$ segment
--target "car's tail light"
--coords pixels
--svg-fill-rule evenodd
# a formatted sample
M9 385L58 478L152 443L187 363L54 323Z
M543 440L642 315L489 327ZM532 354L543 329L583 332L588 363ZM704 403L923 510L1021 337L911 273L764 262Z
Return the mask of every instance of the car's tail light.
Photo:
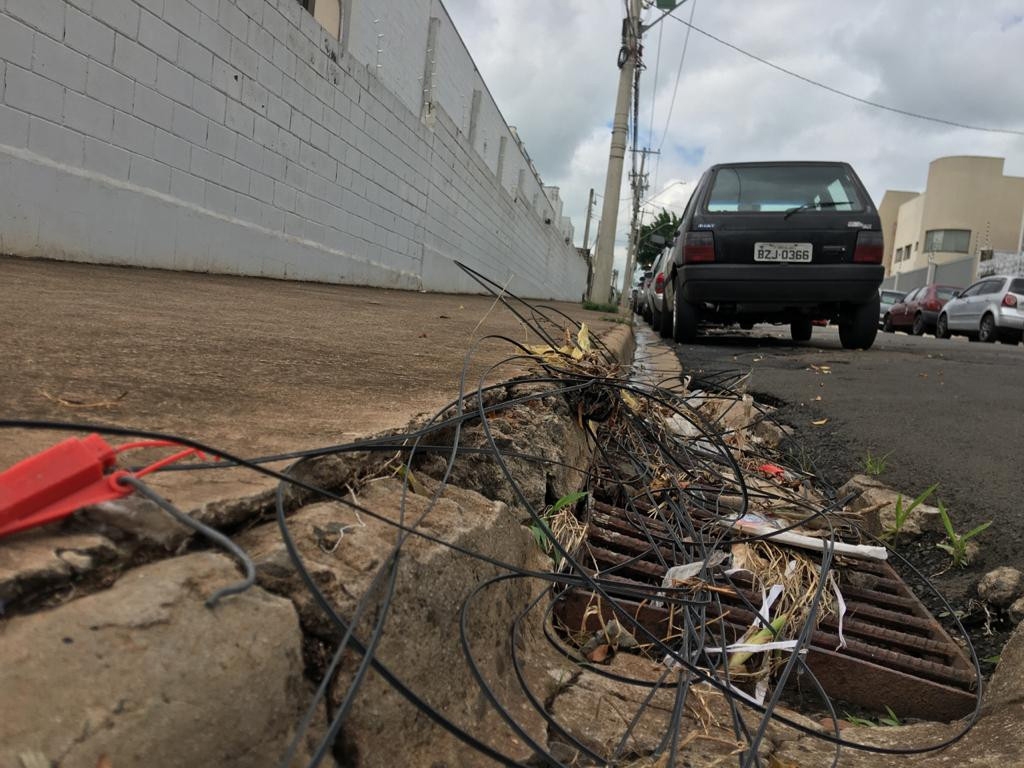
M882 264L884 246L882 233L874 231L865 231L861 230L858 235L853 261L857 263Z
M942 303L935 299L929 299L923 305L926 310L933 311L939 311L942 307Z
M658 294L664 294L665 278L664 273L660 273L656 276L655 283L655 292Z
M712 232L703 231L701 232L688 232L684 234L683 251L683 260L685 264L715 262L714 236Z
M1018 306L1018 298L1013 294L1009 293L1004 296L1002 301L1002 305L1006 307L1015 308Z

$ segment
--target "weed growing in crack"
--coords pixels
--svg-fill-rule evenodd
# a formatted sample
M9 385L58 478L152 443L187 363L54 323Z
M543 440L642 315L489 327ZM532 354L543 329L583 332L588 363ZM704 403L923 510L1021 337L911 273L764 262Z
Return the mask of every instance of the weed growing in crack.
M887 705L885 707L887 715L878 717L876 721L866 718L853 716L848 713L844 713L845 719L849 722L858 726L871 727L895 727L903 724L892 708Z
M956 533L947 509L940 499L939 504L939 512L948 540L935 545L949 554L952 560L952 567L963 567L968 564L967 546L968 542L991 526L993 521L986 522L961 535Z
M561 558L552 540L557 540L567 549L573 549L578 536L577 527L582 531L582 526L574 525L575 519L570 508L588 495L589 491L580 491L567 494L558 499L541 517L541 521L531 524L530 529L534 539L539 548L552 559L553 563L556 568L560 565ZM572 523L567 519L572 516Z
M925 501L938 487L938 482L925 490L908 505L904 507L904 500L902 495L898 496L895 506L892 524L884 532L883 537L895 539L901 532L911 512Z
M873 477L877 477L884 473L887 465L887 460L892 452L881 455L872 455L870 448L864 461L864 466L866 474Z

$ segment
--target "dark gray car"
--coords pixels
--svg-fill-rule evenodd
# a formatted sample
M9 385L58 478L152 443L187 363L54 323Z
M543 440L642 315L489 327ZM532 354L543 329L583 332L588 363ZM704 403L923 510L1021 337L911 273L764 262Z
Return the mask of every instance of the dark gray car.
M701 325L739 323L742 327L762 322L789 323L793 340L805 341L811 337L812 321L825 319L837 323L844 348L869 348L878 330L883 244L879 216L865 188L849 165L841 162L772 162L715 165L702 176L684 213L665 271L663 333L681 341L692 341Z

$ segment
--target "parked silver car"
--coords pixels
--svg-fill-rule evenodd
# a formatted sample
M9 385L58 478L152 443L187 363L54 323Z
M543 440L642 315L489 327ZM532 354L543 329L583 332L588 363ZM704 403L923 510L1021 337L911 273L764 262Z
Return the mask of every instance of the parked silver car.
M906 295L904 291L885 289L879 291L880 299L879 322L880 327L883 325L885 316L894 305L902 301L903 297Z
M1005 343L1019 344L1024 333L1024 277L996 276L980 280L965 289L945 304L937 320L936 333L937 338L948 338L952 335L965 335L972 339L987 342L1001 341Z
M651 327L663 337L668 338L672 333L672 313L665 299L665 292L666 282L670 279L667 273L671 254L670 248L665 248L656 260L652 269L653 277L648 287L647 298L649 313L649 320Z
M640 315L646 319L647 315L646 294L648 284L652 278L652 274L649 270L642 273L639 278L637 284L633 289L633 309L636 314Z

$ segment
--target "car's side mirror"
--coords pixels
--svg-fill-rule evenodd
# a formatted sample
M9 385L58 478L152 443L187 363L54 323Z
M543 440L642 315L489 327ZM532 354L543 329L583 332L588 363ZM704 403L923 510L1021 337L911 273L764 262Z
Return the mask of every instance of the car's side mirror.
M961 292L962 291L957 290L953 291L952 296L954 298L959 298L961 294Z

